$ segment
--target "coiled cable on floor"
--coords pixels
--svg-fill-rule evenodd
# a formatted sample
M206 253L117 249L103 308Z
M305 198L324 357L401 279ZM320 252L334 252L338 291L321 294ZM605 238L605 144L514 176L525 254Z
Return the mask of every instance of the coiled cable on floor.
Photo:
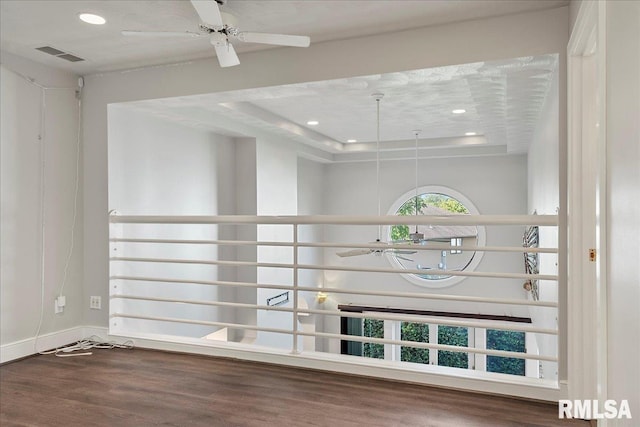
M128 340L122 343L118 343L114 341L107 341L96 335L93 335L88 338L85 338L71 344L46 351L39 352L39 354L44 355L52 354L58 357L66 357L75 356L92 355L92 352L87 350L98 349L134 349L134 344L132 340Z

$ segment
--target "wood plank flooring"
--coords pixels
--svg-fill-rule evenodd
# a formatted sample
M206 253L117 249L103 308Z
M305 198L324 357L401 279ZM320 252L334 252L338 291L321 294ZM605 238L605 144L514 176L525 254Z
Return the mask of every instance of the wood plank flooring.
M556 405L419 386L374 379L219 358L136 349L117 349L113 350L95 350L92 356L60 358L50 355L33 357L0 366L0 423L3 427L16 426L445 426L589 426L588 422L573 420L558 420Z

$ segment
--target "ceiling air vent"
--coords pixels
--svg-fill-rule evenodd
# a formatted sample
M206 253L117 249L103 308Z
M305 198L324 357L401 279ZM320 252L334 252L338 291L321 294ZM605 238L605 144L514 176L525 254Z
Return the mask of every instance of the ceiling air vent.
M45 47L40 47L35 49L38 50L48 54L56 56L59 55L64 54L66 53L62 51L57 49L50 46L43 46Z
M71 62L75 62L84 61L84 59L73 55L71 54L62 54L64 55L59 55L58 58L61 58Z
M36 50L46 53L71 62L75 62L84 61L84 59L71 54L60 50L50 46L37 47Z

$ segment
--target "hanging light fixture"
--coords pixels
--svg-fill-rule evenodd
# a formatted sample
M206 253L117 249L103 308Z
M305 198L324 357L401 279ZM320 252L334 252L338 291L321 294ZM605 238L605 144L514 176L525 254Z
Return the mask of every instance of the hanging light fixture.
M377 125L376 130L376 177L377 199L377 210L378 218L381 214L381 209L380 186L380 100L384 97L383 93L376 92L371 95L376 101L377 112L376 121ZM377 242L381 242L381 236L382 226L378 224L378 233Z
M415 208L415 215L418 216L419 206L418 181L418 159L419 155L418 150L418 137L421 131L422 130L415 130L413 131L415 138L415 194L414 198ZM415 232L409 235L410 239L413 243L421 243L424 239L424 234L419 232L417 223L415 227Z
M380 100L384 97L383 93L376 92L371 95L375 100L377 109L376 122L376 178L377 200L377 212L379 218L381 215L380 179ZM380 256L384 253L392 253L398 258L412 262L412 260L402 255L415 254L417 251L395 249L391 248L385 249L371 249L357 249L335 253L341 257L351 257L372 254ZM378 235L375 243L379 243L382 242L382 225L378 224Z

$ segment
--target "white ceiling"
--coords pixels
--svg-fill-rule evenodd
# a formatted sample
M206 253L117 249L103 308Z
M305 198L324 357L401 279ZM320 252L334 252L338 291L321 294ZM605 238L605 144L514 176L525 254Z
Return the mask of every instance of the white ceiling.
M164 118L230 135L247 135L246 129L236 129L228 123L234 122L288 137L329 154L333 160L356 159L364 152L372 153L375 149L376 132L374 92L384 92L381 104L381 132L382 150L405 150L408 154L413 144L413 129L421 129L420 144L423 149L441 147L467 153L526 152L557 64L555 54L494 62L485 62L302 84L140 102L129 105ZM2 50L42 63L84 75L92 73L169 63L213 56L214 52L207 39L155 39L123 37L120 30L169 31L196 31L199 20L189 0L30 1L0 0L0 38ZM568 1L544 0L374 0L270 1L229 0L222 9L237 16L240 30L309 35L314 43L452 22L564 6ZM85 61L72 63L34 49L46 45L83 57ZM79 12L96 12L107 19L107 24L95 27L77 19ZM234 43L242 59L242 52L266 48L265 45ZM455 108L465 108L467 113L460 115L450 114ZM305 124L311 118L321 123L313 127ZM470 131L479 133L478 137L464 137ZM360 141L355 144L345 142L352 138Z
M166 119L231 135L240 135L229 123L233 121L278 134L334 154L344 154L375 150L377 122L375 91L385 95L380 102L380 137L382 150L411 150L415 136L413 130L420 129L420 147L424 149L456 146L461 149L482 146L502 147L504 152L513 153L526 152L557 67L557 56L553 54L499 61L485 62L309 83L134 102L126 105ZM465 114L453 114L452 109L466 109ZM319 120L318 126L306 125L308 120ZM466 137L465 132L477 132L478 137ZM347 143L347 139L357 139L358 143Z
M166 31L196 31L199 20L190 2L186 0L120 0L98 1L72 0L67 1L45 0L0 0L0 49L39 62L85 75L92 73L182 61L213 56L214 52L207 39L155 39L124 37L119 33L123 30ZM373 1L327 0L272 1L229 0L222 9L237 16L240 30L249 31L309 35L313 43L361 36L453 22L558 7L568 4L568 0L412 0ZM47 45L83 58L83 62L72 63L35 50L35 48ZM92 12L104 16L108 22L102 26L94 26L81 22L76 16L82 12ZM268 48L264 45L239 43L233 43L242 58L242 52Z

